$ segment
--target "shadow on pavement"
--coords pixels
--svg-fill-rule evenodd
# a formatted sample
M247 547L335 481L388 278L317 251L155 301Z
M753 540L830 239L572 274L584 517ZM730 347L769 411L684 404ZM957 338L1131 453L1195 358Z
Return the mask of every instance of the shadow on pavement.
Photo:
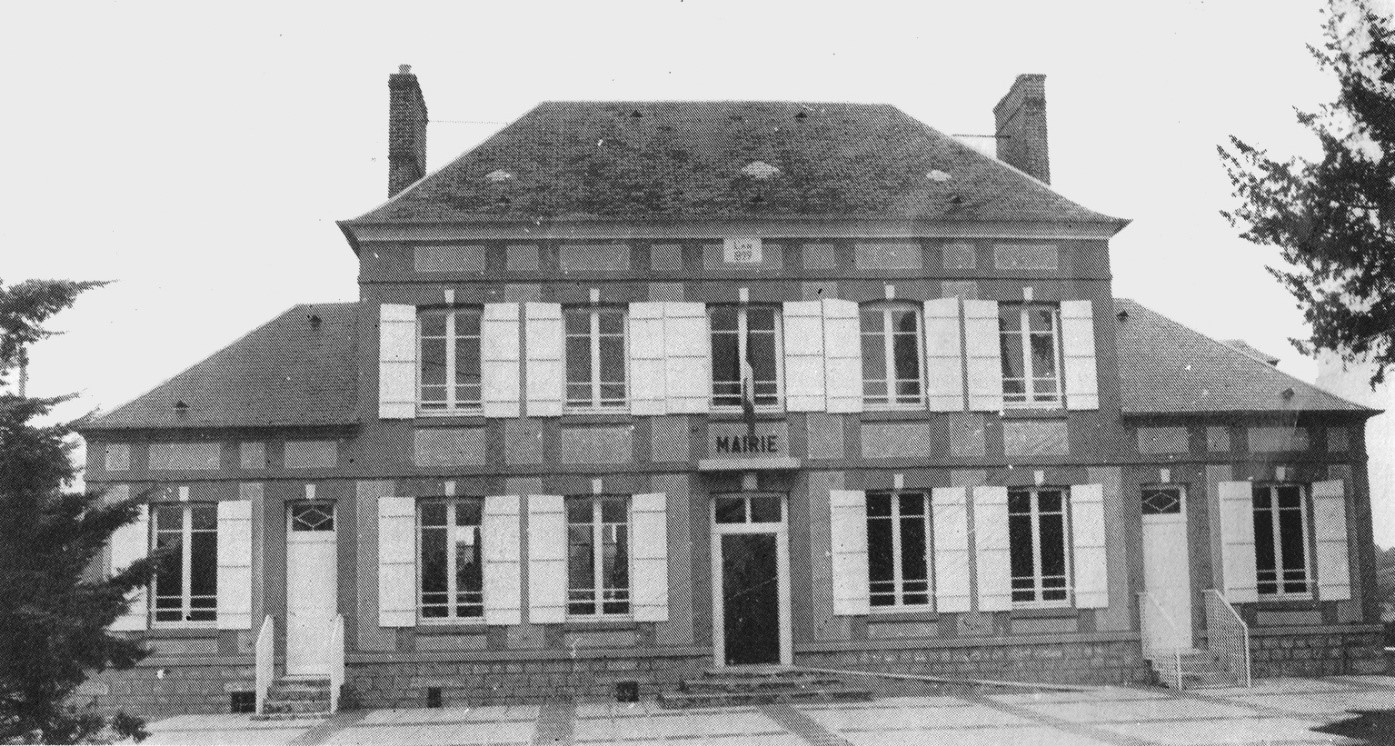
M1311 729L1318 732L1346 737L1363 741L1369 744L1395 744L1395 709L1390 710L1352 710L1353 717Z

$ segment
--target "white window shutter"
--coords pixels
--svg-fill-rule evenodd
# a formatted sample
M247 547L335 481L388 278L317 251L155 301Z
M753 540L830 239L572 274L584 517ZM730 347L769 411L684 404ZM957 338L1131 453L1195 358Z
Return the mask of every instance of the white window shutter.
M1010 541L1008 529L1007 488L1000 486L979 486L973 488L974 532L974 542L976 557L978 609L982 611L1005 611L1011 609Z
M823 305L821 301L784 302L782 309L786 400L786 410L792 412L824 411L825 407L825 391Z
M866 615L869 611L869 583L866 498L863 491L830 490L833 593L835 615Z
M217 599L216 624L218 629L247 630L252 629L251 608L251 577L252 555L251 500L224 500L217 503L217 573L216 577Z
M967 358L969 411L1001 411L1003 406L1001 343L998 302L987 300L965 299L963 303L965 326L965 349Z
M935 608L936 612L968 612L971 607L970 569L967 516L966 490L963 486L932 489L932 522L934 549Z
M635 620L641 622L657 622L668 621L668 574L666 500L666 493L634 494L631 504L631 541L630 552L632 560L631 587L631 603Z
M482 531L484 543L484 615L488 625L516 625L522 623L521 546L521 534L519 497L515 495L486 496L484 509Z
M381 419L405 419L414 417L416 410L417 341L416 308L410 305L390 304L381 304L379 323L379 415Z
M416 625L417 576L416 571L416 498L383 496L378 498L378 583L379 607L378 626L383 627L411 627Z
M632 414L638 416L663 415L667 413L664 330L664 302L637 302L629 305L629 384Z
M838 299L823 299L825 373L826 377L825 394L828 413L853 413L862 411L863 383L859 311L857 304L851 301Z
M131 522L116 529L109 539L112 575L124 570L136 561L146 557L149 553L149 505L140 505L137 517ZM111 631L142 631L148 628L148 611L147 588L143 586L131 591L128 596L130 603L126 613L116 618L110 627Z
M1226 599L1234 603L1249 603L1258 601L1253 504L1253 484L1248 481L1227 481L1218 483L1219 513L1222 541L1223 586Z
M525 303L526 410L529 417L553 417L562 415L565 383L564 356L564 331L561 305L554 303L530 303Z
M1351 589L1346 512L1345 483L1342 479L1312 483L1312 491L1316 549L1316 565L1319 599L1323 601L1351 599Z
M527 498L528 526L528 596L529 622L537 624L561 623L565 621L567 589L566 585L567 567L566 561L567 531L562 495L531 495Z
M1063 301L1060 305L1063 361L1065 384L1065 401L1067 408L1079 410L1099 410L1096 358L1092 302L1087 300Z
M1083 484L1072 486L1069 499L1070 527L1073 550L1074 598L1076 608L1108 608L1109 602L1106 544L1103 504L1103 484Z
M664 307L664 361L667 410L668 414L707 413L711 398L711 381L709 353L710 343L706 313L704 304L695 302L665 302Z
M517 418L521 414L520 379L520 324L518 303L494 303L485 305L481 324L482 394L484 416L494 418Z
M960 303L958 296L924 301L926 373L925 386L930 410L943 412L964 411L965 405Z

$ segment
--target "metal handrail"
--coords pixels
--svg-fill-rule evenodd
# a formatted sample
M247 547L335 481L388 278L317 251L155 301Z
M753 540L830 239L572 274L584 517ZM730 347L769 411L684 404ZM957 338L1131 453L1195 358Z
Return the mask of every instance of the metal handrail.
M330 713L339 712L341 690L345 682L345 626L343 614L336 616L333 622L331 634L329 638L330 652L329 658L330 664Z
M274 677L274 618L267 614L262 624L255 643L255 710L257 714L264 714L267 695L270 686Z
M1138 592L1140 613L1141 640L1144 658L1157 664L1161 659L1170 658L1171 670L1166 673L1172 680L1176 689L1181 690L1183 686L1181 659L1181 648L1176 646L1157 648L1152 642L1154 626L1161 622L1171 634L1171 639L1181 639L1182 635L1180 629L1170 615L1150 592Z
M1223 658L1229 671L1244 681L1242 685L1249 688L1252 684L1250 643L1248 626L1235 609L1218 590L1213 588L1205 591L1208 649Z

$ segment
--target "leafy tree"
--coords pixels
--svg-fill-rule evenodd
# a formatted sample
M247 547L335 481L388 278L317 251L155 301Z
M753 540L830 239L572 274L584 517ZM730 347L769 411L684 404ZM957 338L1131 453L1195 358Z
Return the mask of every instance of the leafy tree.
M148 652L138 643L105 630L127 607L126 593L149 582L157 558L146 558L108 579L95 578L89 569L97 561L110 534L136 516L138 498L115 502L69 490L75 471L70 456L75 444L69 424L36 425L68 397L34 398L0 392L0 743L40 741L69 743L111 736L143 738L142 720L122 714L109 719L66 703L73 691L91 672L132 666ZM104 283L32 280L6 287L0 284L0 388L20 361L26 347L54 334L43 326L51 316L72 304L79 293Z
M1245 239L1260 245L1277 247L1286 267L1266 267L1294 297L1313 330L1308 340L1290 340L1304 354L1331 349L1347 361L1363 359L1374 364L1373 385L1383 380L1386 367L1395 364L1395 209L1395 36L1391 19L1372 7L1373 0L1333 0L1325 12L1323 45L1309 48L1321 68L1335 75L1340 89L1335 101L1312 112L1297 111L1297 120L1317 136L1323 152L1320 159L1289 158L1282 161L1234 136L1218 150L1239 204L1223 214Z

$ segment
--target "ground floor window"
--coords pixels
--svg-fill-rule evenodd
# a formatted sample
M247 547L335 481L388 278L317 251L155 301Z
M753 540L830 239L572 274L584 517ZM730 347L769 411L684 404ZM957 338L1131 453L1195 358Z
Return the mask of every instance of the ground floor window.
M1303 488L1296 484L1254 485L1253 493L1254 529L1258 594L1262 596L1276 596L1295 595L1309 597L1312 592L1307 550L1309 530Z
M1067 548L1066 492L1058 488L1009 489L1008 500L1012 601L1029 606L1034 603L1049 605L1068 601L1069 558Z
M625 615L630 613L629 534L629 498L622 496L576 496L565 499L568 530L568 614L575 616Z
M217 508L213 503L182 503L152 506L155 550L170 548L170 553L157 572L153 582L154 622L175 624L216 621L217 599Z
M867 492L868 569L869 573L869 600L872 607L916 607L929 605L929 556L930 516L928 494L917 492L896 493L890 492Z
M483 618L482 498L459 498L458 499L422 501L418 507L419 522L420 574L419 614L423 620L473 620Z

